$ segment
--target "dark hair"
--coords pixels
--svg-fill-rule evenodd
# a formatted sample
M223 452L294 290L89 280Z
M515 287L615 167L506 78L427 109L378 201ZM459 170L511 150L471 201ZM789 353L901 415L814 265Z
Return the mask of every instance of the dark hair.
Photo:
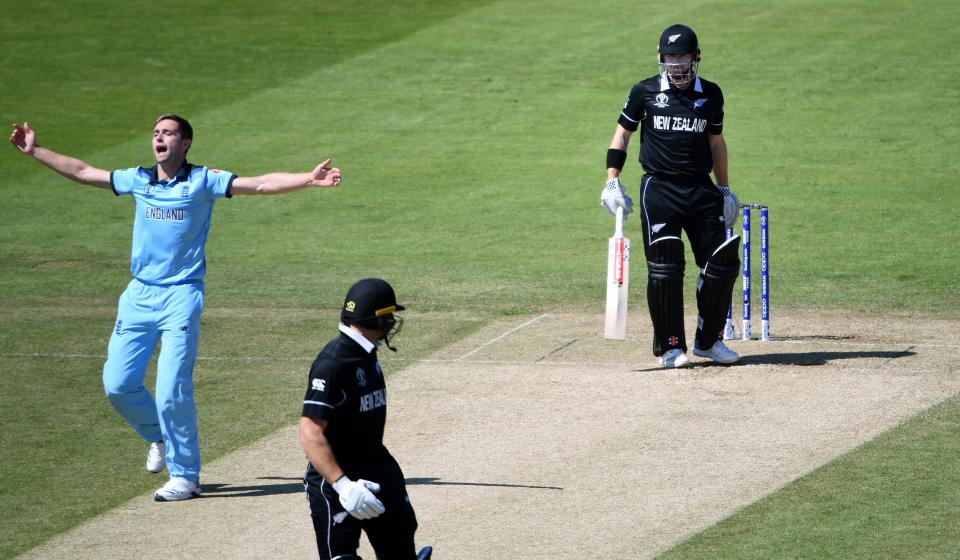
M193 129L190 123L184 118L173 113L167 113L158 117L155 122L155 125L164 120L173 120L177 122L181 137L185 139L193 139Z

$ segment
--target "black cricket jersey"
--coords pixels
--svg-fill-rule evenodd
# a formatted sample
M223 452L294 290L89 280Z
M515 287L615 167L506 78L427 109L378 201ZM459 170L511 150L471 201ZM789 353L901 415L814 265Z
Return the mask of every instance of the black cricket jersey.
M327 425L324 434L339 465L353 478L370 468L393 462L383 443L387 404L385 381L374 347L369 352L341 328L341 334L326 345L312 364L301 416L327 420ZM319 485L322 478L310 464L306 479Z
M641 138L640 163L646 173L661 177L704 177L712 171L713 162L707 134L720 134L723 128L724 102L722 92L718 85L699 77L681 93L671 87L665 75L656 75L642 81L633 86L618 121L626 130L635 131L642 125Z

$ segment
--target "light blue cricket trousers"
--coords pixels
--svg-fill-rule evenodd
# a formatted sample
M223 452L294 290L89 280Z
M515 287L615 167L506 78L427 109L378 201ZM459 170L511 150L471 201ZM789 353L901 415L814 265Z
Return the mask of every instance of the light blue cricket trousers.
M115 410L149 443L165 439L167 468L170 476L187 479L199 485L200 457L192 374L196 358L204 296L203 283L195 283L167 286L150 286L133 279L120 297L116 325L110 340L103 376L104 391ZM147 368L158 341L162 343L157 364L156 399L144 385Z

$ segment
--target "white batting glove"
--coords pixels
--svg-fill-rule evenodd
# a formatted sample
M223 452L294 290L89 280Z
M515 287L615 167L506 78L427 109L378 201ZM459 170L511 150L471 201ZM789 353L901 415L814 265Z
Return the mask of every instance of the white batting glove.
M607 181L601 194L600 201L601 206L607 209L611 214L616 215L617 208L623 208L624 220L633 210L633 203L631 198L627 196L618 176Z
M341 504L348 513L354 517L361 520L373 519L386 511L384 505L372 494L380 491L380 484L361 479L355 482L343 475L332 486L337 493Z
M724 201L723 213L724 217L725 227L729 228L733 228L736 223L740 213L740 207L739 200L728 185L719 185L718 183L717 188L723 193Z

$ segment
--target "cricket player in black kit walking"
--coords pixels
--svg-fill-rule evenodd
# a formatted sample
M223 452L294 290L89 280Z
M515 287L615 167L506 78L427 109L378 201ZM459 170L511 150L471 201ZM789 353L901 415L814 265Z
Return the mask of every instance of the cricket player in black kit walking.
M607 153L607 182L601 196L601 205L614 214L619 206L627 216L632 210L632 202L618 179L626 160L629 138L639 127L641 131L640 162L644 170L639 192L645 256L648 268L647 299L654 330L653 351L664 367L674 368L688 365L683 313L684 246L679 234L685 231L700 271L697 281L698 318L693 353L727 365L739 361L739 356L722 343L722 331L739 269L739 235L726 239L725 228L734 226L740 204L728 187L728 151L723 136L724 98L719 86L697 75L700 53L697 35L686 25L676 24L665 29L659 41L659 74L641 81L631 89ZM717 184L709 178L712 170Z
M358 281L348 291L341 313L340 334L326 345L312 364L302 411L299 440L309 459L304 480L321 560L361 560L357 553L361 531L365 532L379 560L428 560L433 552L429 546L416 553L414 541L417 521L406 490L404 476L399 466L383 444L387 402L384 376L377 357L377 347L382 343L392 350L389 339L399 333L403 320L394 313L406 309L397 303L393 288L383 280L370 278Z

